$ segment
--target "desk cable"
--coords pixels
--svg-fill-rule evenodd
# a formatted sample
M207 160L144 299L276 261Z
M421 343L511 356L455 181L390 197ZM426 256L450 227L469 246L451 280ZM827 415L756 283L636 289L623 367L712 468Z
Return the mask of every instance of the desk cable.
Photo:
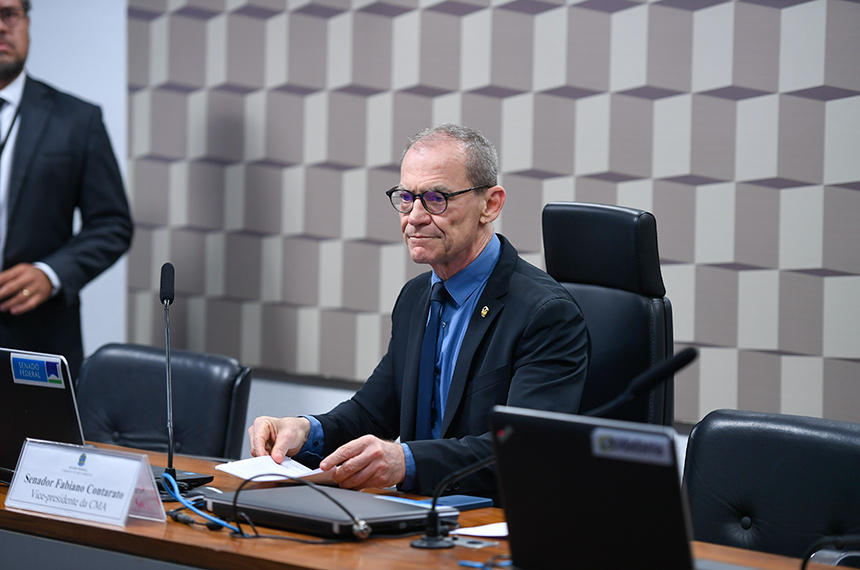
M238 526L233 526L227 522L205 513L184 497L180 493L178 485L175 479L165 471L161 476L163 488L177 501L185 507L217 526L211 527L207 524L206 526L212 529L228 528L236 534L242 535L243 534ZM185 514L180 512L182 509L175 509L170 512L171 519L184 524L195 524L198 522Z

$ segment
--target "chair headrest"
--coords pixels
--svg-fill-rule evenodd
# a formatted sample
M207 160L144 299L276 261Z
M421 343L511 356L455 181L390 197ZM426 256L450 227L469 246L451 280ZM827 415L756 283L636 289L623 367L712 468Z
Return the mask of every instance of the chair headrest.
M665 291L660 268L655 217L651 213L636 209L609 205L571 202L552 202L544 207L542 220L545 256L547 272L559 282L595 285L620 289L651 297L664 297Z
M114 376L119 375L125 378L133 378L145 385L158 385L164 382L165 350L158 347L125 343L110 343L102 346L85 360L79 381L81 387L91 381L90 376L98 377L102 375ZM238 374L243 370L243 366L234 358L217 354L196 352L178 349L171 351L171 364L174 372L196 382L204 382L212 388L215 384L231 388Z
M776 413L733 410L717 410L711 412L696 425L689 437L684 468L684 486L688 495L692 524L696 540L801 558L811 546L822 538L843 539L860 533L860 495L856 491L860 462L860 425L843 421Z

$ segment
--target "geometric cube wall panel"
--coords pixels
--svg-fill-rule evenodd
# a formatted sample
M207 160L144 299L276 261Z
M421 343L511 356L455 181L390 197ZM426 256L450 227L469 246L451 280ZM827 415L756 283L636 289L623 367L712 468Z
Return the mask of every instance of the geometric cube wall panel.
M129 257L129 338L138 343L163 344L162 313L157 297L159 267L167 260L176 266L177 301L171 313L175 347L229 354L258 367L363 381L388 346L390 309L403 282L427 269L411 263L384 191L398 182L400 154L407 138L425 126L454 120L480 129L497 145L508 201L495 229L509 237L525 258L542 266L541 209L550 200L573 200L625 205L651 210L657 218L664 277L674 310L676 345L700 347L701 359L676 376L676 420L695 421L717 406L789 412L860 421L860 84L860 3L849 0L656 0L429 0L364 1L332 0L129 0L129 184L137 232Z

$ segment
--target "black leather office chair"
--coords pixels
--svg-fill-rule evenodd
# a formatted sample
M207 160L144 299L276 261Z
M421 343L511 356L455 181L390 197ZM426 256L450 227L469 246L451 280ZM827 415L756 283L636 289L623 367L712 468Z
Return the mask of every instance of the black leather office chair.
M665 296L657 245L656 220L650 212L608 205L568 202L553 202L544 207L542 220L546 268L548 273L568 289L582 308L591 339L591 357L580 409L582 413L592 410L622 394L634 377L673 355L673 334L671 304ZM671 378L640 398L628 402L609 414L613 418L646 423L672 425L674 409L673 382Z
M84 435L87 440L163 452L168 451L165 351L159 348L130 344L107 344L85 359L77 382L76 393ZM184 454L222 458L239 459L246 435L246 417L252 373L250 368L241 366L234 358L173 349L171 356L173 399L174 452Z
M801 558L817 539L860 534L860 425L800 416L731 410L719 410L710 413L694 428L688 441L684 476L695 538L702 541Z

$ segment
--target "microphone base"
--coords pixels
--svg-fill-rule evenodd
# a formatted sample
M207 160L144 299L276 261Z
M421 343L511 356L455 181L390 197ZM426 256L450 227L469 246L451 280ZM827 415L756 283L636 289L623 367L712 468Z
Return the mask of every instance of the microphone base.
M454 545L454 539L451 537L431 537L426 535L411 542L411 546L416 548L427 549L441 549L452 548Z

